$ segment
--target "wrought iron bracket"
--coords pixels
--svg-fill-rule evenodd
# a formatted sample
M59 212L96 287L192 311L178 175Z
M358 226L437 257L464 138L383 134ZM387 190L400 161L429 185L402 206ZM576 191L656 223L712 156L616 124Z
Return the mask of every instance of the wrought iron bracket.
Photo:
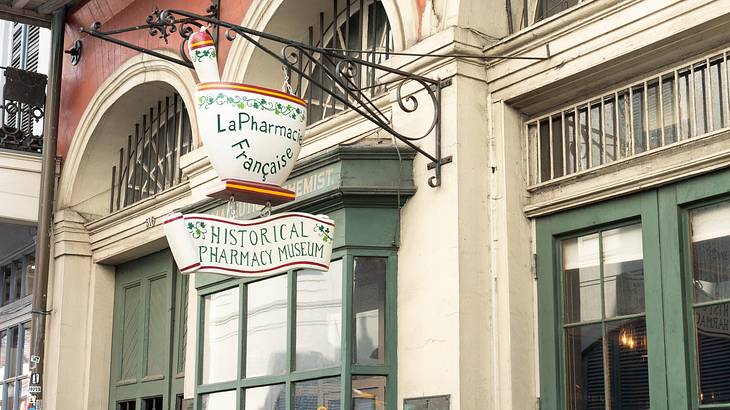
M451 79L444 80L431 78L360 58L366 50L343 50L314 46L220 20L218 4L214 2L204 15L176 9L156 10L148 17L145 24L127 28L103 31L100 23L96 22L88 29L80 30L94 37L110 42L187 67L192 68L192 64L185 51L188 39L198 27L207 26L216 34L221 29L225 30L224 38L232 42L238 35L282 64L289 75L293 72L325 92L336 101L367 119L431 161L427 167L435 173L428 180L429 187L441 186L441 166L452 162L452 156L442 157L441 130L441 113L442 89L451 84ZM433 107L433 117L424 133L415 136L406 135L394 129L388 116L377 106L368 92L372 87L360 87L356 80L363 68L378 71L386 79L376 85L395 92L397 107L407 114L414 113L419 107L419 99L425 98ZM137 30L147 30L151 36L159 37L167 43L170 35L176 32L184 39L180 45L180 59L127 42L113 36ZM434 152L425 151L417 142L433 134ZM282 45L281 52L276 52L260 41L267 40ZM313 68L320 69L323 78L314 78ZM414 85L406 95L403 87L407 84ZM466 56L470 58L482 58L479 56ZM449 55L430 57L454 57Z

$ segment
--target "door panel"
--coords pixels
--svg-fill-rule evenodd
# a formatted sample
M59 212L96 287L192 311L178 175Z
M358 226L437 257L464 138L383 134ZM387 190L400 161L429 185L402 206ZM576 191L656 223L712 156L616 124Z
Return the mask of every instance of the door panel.
M116 273L115 294L110 391L110 408L115 410L120 401L134 401L136 410L151 406L161 410L174 408L175 395L182 392L182 375L173 370L172 357L177 356L178 340L174 333L176 324L183 319L178 313L174 302L186 299L186 293L180 289L179 273L175 266L170 252L166 250L117 266Z

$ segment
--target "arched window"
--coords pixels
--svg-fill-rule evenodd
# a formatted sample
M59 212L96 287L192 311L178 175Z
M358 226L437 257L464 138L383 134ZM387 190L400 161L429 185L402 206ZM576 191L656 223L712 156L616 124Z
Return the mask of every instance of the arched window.
M319 12L319 21L309 27L307 35L309 44L345 53L352 57L366 60L375 63L381 63L389 58L389 54L393 49L393 38L386 12L380 0L352 0L340 3L334 2L334 13L330 14L330 21L325 21L325 11ZM346 92L322 71L321 67L300 58L303 68L321 87L311 84L307 79L292 78L294 91L306 101L308 106L308 123L313 124L345 110L346 106L324 90L332 90L338 95L346 99ZM379 86L379 73L375 69L363 66L353 80L360 90L369 97L376 96L384 91L384 87ZM315 55L318 59L330 72L334 72L337 61L325 56Z
M174 93L159 100L157 104L140 113L136 123L129 121L126 147L120 147L118 164L112 166L112 178L109 211L113 212L156 194L181 182L183 177L180 168L179 157L192 150L192 133L190 121L183 102L178 94Z

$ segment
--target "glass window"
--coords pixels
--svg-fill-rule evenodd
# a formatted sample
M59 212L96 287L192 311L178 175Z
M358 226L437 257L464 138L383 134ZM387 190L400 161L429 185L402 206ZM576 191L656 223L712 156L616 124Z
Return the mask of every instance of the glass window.
M287 275L283 275L261 281L252 283L247 286L247 299L246 374L247 378L259 376L284 374L287 370L287 299Z
M239 311L239 288L235 287L224 291L204 296L204 323L202 373L202 382L206 384L232 380L237 379Z
M277 385L261 386L262 387L249 388L245 390L245 404L244 408L247 410L286 410L285 384L275 384Z
M698 390L700 404L709 404L730 403L730 380L727 376L727 364L730 357L730 203L726 202L697 209L690 212L691 228L691 249L694 316L695 323Z
M13 284L12 299L15 300L19 299L23 294L22 286L23 272L23 260L17 260L12 263L13 279Z
M34 281L36 265L35 267L35 255L29 255L26 260L26 272L25 270L26 282L25 295L28 295L32 293Z
M9 330L9 344L7 366L7 377L15 377L18 373L17 358L18 360L18 350L21 346L19 342L19 327L14 327Z
M352 379L352 410L386 410L386 377L382 376L354 376Z
M340 364L341 333L342 323L341 317L342 303L342 261L338 260L331 263L329 271L301 270L296 273L296 370L303 370L325 368L336 366Z
M236 406L236 393L235 389L230 391L227 391L201 395L201 410L235 410Z
M644 290L642 236L641 225L635 224L563 241L563 282L566 376L568 391L568 409L575 410L599 408L624 409L649 409L649 394L646 328L644 316Z
M345 390L352 383L352 404L356 410L386 410L386 385L395 375L386 358L386 322L387 318L386 291L396 278L387 271L389 265L387 256L345 256L331 261L329 271L299 270L260 279L245 278L231 279L228 283L204 292L200 300L202 304L201 377L202 393L198 394L200 408L234 408L234 398L247 410L340 410L343 393L347 406L351 404ZM350 360L349 372L342 373L342 360ZM239 320L238 306L245 306L244 318ZM349 318L343 321L343 312L348 312ZM348 278L352 281L349 285L342 282Z
M12 299L12 286L13 282L12 277L12 269L10 265L6 265L1 267L3 292L2 295L2 305L9 303Z
M340 377L333 377L321 379L295 383L294 404L295 410L317 410L323 407L329 410L341 410L340 402Z
M6 376L7 358L7 354L8 338L7 331L2 331L0 334L0 378L4 379Z
M385 359L385 335L386 271L387 259L380 257L355 257L354 261L353 288L354 342L354 362L358 364L383 364Z

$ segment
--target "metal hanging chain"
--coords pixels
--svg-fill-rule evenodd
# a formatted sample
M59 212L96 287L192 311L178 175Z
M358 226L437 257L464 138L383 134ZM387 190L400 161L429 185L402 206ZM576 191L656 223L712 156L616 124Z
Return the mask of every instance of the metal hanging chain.
M260 217L267 217L271 215L272 207L271 203L269 202L267 202L265 206L261 209L260 213Z
M233 195L231 195L227 203L227 217L230 219L236 219L237 213L237 208L235 199Z
M284 79L282 87L282 91L292 95L294 94L293 89L290 83L290 78L287 67L286 66L282 66L283 76L284 74Z

